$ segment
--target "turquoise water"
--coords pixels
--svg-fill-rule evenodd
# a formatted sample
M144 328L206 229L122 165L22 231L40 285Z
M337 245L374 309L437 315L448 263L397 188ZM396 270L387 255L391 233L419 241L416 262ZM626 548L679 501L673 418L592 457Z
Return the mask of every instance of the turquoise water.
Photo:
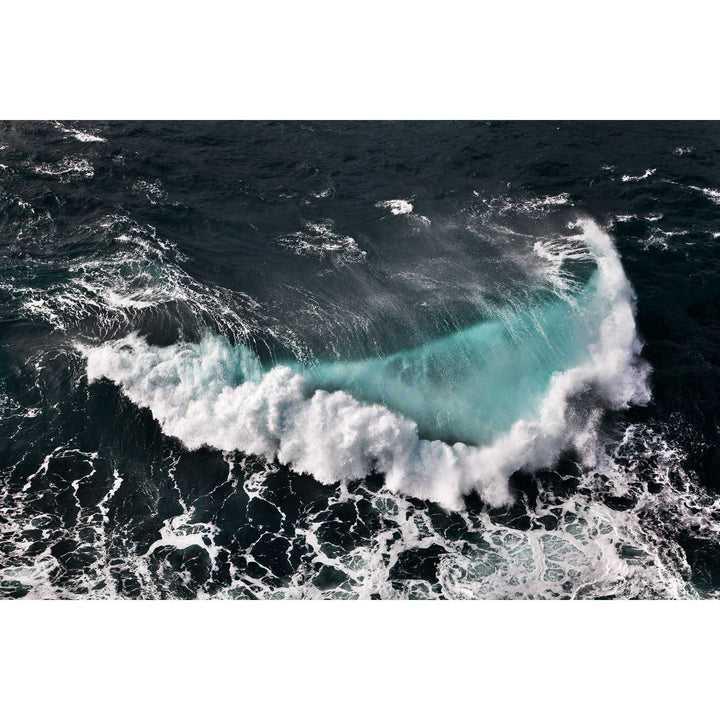
M535 420L553 374L577 365L585 359L599 324L595 321L597 272L579 293L564 300L558 298L505 314L502 318L490 319L420 346L386 356L353 361L324 361L307 367L297 363L290 365L306 378L313 389L343 390L363 401L381 404L415 421L422 437L480 445L487 444L506 431L519 419Z

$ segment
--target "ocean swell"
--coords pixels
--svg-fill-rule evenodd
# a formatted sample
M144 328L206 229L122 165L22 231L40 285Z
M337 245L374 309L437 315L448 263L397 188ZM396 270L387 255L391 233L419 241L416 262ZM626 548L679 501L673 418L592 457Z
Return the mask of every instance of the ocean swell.
M249 348L232 345L224 336L207 336L199 342L155 348L136 334L95 347L82 347L90 382L106 378L117 384L133 403L150 409L165 434L177 437L191 450L206 445L226 451L240 451L276 460L327 484L382 473L390 490L440 503L447 508L461 508L464 496L475 490L487 504L499 506L513 501L508 481L513 472L552 466L564 449L574 448L589 466L595 461L598 425L604 408L620 409L649 401L648 366L640 358L641 345L636 332L633 292L610 236L589 219L576 222L574 241L588 248L597 268L579 295L568 298L560 308L548 307L529 318L536 330L513 336L512 327L486 324L398 357L346 363L326 363L311 369L287 364L266 368ZM437 364L448 369L445 381L427 381ZM541 341L550 348L545 354L530 352ZM462 363L448 362L460 351L465 359Z

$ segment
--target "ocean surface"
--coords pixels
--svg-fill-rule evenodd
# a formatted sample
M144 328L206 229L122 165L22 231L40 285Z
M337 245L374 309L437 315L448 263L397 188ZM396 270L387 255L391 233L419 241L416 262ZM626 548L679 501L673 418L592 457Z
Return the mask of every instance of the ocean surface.
M0 596L18 598L700 598L720 596L720 122L0 122Z

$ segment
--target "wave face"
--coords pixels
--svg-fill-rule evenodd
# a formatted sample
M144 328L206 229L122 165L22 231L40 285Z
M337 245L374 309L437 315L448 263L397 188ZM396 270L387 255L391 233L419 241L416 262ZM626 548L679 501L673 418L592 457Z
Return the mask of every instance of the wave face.
M149 408L165 433L178 438L191 450L206 446L275 459L326 484L354 480L379 472L392 491L439 503L448 508L461 508L463 496L476 491L489 505L500 506L512 502L509 479L515 471L552 467L564 450L573 448L588 466L595 462L597 429L604 409L620 409L649 402L648 367L641 359L634 315L634 295L610 236L587 218L574 224L575 233L563 241L563 253L573 258L584 248L596 266L582 287L528 307L510 309L493 318L405 351L368 359L267 365L248 346L233 346L224 336L206 336L198 343L181 342L167 347L152 346L136 334L95 347L83 347L90 381L106 378L116 383L136 405Z

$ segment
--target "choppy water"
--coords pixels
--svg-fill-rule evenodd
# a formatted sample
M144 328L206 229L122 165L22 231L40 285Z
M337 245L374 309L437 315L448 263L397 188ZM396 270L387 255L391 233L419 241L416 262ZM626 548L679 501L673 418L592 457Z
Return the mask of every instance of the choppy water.
M720 368L717 310L720 227L720 125L716 123L67 123L1 123L0 129L0 593L10 597L334 597L345 598L712 597L720 586L717 421Z

